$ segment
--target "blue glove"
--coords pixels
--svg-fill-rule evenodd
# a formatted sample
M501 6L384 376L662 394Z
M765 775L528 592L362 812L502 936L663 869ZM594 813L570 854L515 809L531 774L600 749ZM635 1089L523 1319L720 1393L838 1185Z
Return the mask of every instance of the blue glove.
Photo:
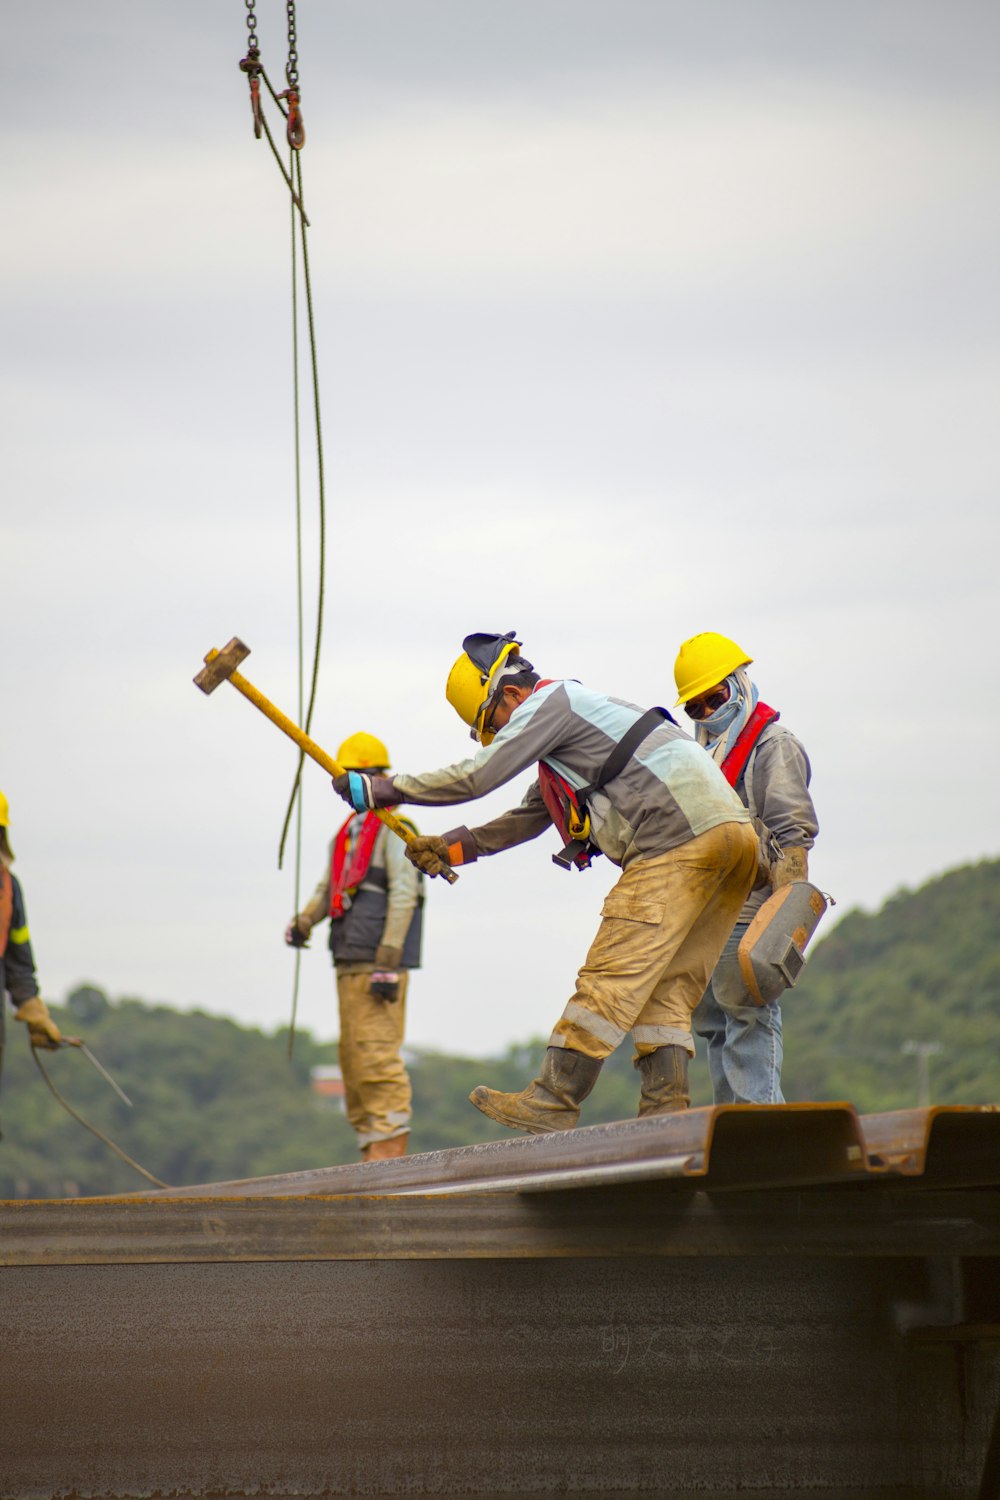
M358 813L397 805L399 800L394 788L392 778L355 771L350 771L332 779L333 790Z

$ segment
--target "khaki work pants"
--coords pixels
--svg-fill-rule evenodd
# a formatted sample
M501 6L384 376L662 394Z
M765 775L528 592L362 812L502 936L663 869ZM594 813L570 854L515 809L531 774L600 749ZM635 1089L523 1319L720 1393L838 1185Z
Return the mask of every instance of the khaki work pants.
M344 1081L347 1118L357 1134L359 1147L409 1132L411 1116L411 1081L400 1054L405 1031L405 1010L408 972L400 973L398 1001L391 1003L374 998L370 990L371 970L348 972L336 971L340 1026L339 1062Z
M637 1057L667 1045L682 1045L692 1055L691 1013L698 1004L756 877L758 838L750 823L726 822L659 857L632 861L604 901L601 924L577 979L576 989L548 1043L603 1060L632 1031Z

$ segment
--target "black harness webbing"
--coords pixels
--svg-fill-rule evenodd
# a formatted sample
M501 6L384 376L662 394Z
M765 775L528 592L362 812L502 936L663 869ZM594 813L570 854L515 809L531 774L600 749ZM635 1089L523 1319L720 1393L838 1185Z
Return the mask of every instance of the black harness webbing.
M588 800L594 793L619 776L641 743L664 722L676 723L669 711L657 705L641 715L612 749L594 780L575 794L580 814L586 814ZM553 855L553 862L566 869L570 869L582 853L600 853L596 846L585 840L571 839L558 854Z

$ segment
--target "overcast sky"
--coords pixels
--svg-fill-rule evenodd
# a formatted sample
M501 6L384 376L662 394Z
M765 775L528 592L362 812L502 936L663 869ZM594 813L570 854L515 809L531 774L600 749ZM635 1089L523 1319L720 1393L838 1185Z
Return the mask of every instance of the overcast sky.
M466 632L517 628L536 666L644 704L673 702L672 664L681 639L707 628L734 636L755 659L751 674L810 752L821 831L812 872L843 913L1000 850L995 665L1000 389L1000 11L985 0L298 0L298 40L327 479L326 623L314 736L331 750L359 727L386 739L397 770L427 770L467 753L468 735L442 693ZM279 874L275 857L296 751L229 687L206 699L190 684L206 650L238 634L253 648L244 673L289 713L298 699L288 197L266 143L253 140L245 76L246 10L238 0L3 1L2 328L4 691L0 767L44 992L54 1002L85 980L120 996L211 1010L271 1029L288 1019L294 961L281 936L294 904L294 848ZM480 1055L550 1029L571 990L614 870L566 875L551 864L555 834L429 888L424 968L411 987L412 1043ZM319 877L341 810L319 768L307 767L301 902ZM337 1034L325 934L303 958L299 1021L324 1038ZM303 429L306 620L315 615L317 503L309 424ZM283 87L285 5L256 0L263 62ZM481 820L521 797L519 782L464 813L417 813L427 831Z

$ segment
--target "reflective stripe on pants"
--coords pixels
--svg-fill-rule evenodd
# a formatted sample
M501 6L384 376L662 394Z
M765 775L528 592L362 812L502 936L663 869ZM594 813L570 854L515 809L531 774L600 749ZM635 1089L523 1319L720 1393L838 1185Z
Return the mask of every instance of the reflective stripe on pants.
M631 862L605 900L601 924L577 978L577 986L550 1038L550 1045L571 1048L593 1058L607 1057L630 1029L640 1056L670 1042L694 1053L690 1020L754 881L757 868L757 835L749 823L726 822L662 856Z

